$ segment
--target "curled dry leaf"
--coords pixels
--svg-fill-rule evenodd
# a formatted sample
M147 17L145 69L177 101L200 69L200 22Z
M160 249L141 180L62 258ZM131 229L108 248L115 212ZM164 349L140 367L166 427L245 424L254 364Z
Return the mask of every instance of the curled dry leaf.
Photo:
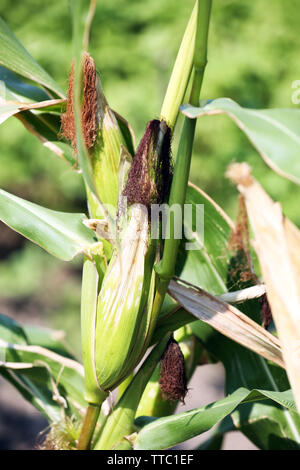
M228 171L228 177L237 185L240 192L244 195L248 214L255 237L253 244L258 256L269 302L280 341L289 379L292 387L298 409L300 412L300 292L299 288L300 274L300 231L283 214L280 204L271 199L256 180L252 177L250 169L246 163L232 165Z
M195 287L187 287L180 284L180 281L171 281L169 285L169 293L173 298L189 312L199 319L207 323L221 333L233 340L281 366L285 367L281 351L280 343L278 339L236 308L199 288Z

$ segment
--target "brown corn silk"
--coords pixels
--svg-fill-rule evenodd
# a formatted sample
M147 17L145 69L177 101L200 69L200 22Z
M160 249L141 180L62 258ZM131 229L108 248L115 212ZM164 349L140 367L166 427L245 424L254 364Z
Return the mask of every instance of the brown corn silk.
M161 374L159 382L163 397L163 398L171 400L169 401L179 400L183 403L188 390L187 387L186 375L185 370L184 357L178 344L173 338L170 338L161 360Z
M163 121L153 120L147 123L144 135L141 140L131 166L125 188L122 196L126 196L129 204L135 203L145 205L149 210L152 203L160 203L165 200L169 192L171 177L171 158L170 154L171 136L171 130ZM158 150L160 133L162 133L162 143Z
M91 56L87 53L84 53L82 61L82 93L81 116L82 129L84 141L87 148L88 149L92 148L96 142L98 125L97 112L98 104L96 82L97 78L95 64ZM61 133L63 137L71 143L72 148L76 151L76 132L74 108L74 63L73 61L69 78L67 106L66 111L61 118Z

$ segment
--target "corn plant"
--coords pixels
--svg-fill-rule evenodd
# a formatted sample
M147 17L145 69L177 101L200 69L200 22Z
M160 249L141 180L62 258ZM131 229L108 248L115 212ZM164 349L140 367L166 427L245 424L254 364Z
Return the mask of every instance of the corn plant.
M236 123L271 169L300 184L300 111L293 109L246 109L226 96L204 101L201 96L207 62L212 0L196 0L185 30L158 118L145 123L145 132L137 147L130 124L109 106L93 59L89 53L89 35L97 1L70 1L73 30L73 56L70 60L69 88L65 92L33 58L17 39L4 21L0 20L1 122L14 116L47 147L81 175L86 190L87 214L53 211L0 189L0 220L65 263L82 255L81 334L82 363L72 356L61 342L42 329L35 331L2 315L0 319L1 374L49 420L49 430L41 449L126 450L168 449L215 427L210 437L199 449L220 449L226 432L239 430L261 449L300 449L300 391L299 344L300 336L299 255L300 237L298 228L282 214L280 204L273 202L252 175L247 163L230 165L227 175L240 192L238 217L234 224L209 195L189 182L189 176L197 118L224 113ZM222 361L226 371L225 399L185 412L176 412L177 403L184 402L192 375L203 361ZM180 112L184 118L177 145L172 138L178 126ZM259 273L253 269L253 247L259 262ZM203 215L200 226L197 222L200 211Z

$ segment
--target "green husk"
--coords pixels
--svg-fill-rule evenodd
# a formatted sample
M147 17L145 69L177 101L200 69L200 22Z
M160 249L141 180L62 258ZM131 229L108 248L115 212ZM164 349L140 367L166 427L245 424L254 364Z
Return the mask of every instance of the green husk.
M176 123L179 111L179 108L182 103L187 87L189 81L193 63L194 49L197 25L197 2L196 2L184 34L177 56L169 82L167 90L164 99L160 115L162 120L163 120L173 129Z
M145 308L149 286L149 268L153 262L153 248L148 246L148 220L147 213L143 212L139 206L132 206L127 227L124 229L122 239L120 243L120 250L116 250L106 273L98 299L95 330L95 364L97 377L102 388L106 390L112 390L127 376L127 369L131 369L134 356L133 351L140 332L149 322ZM148 255L147 263L145 263L148 247L152 253ZM132 240L138 232L139 236L136 240Z
M104 400L108 394L99 386L95 370L93 366L94 362L94 336L96 316L96 310L98 294L98 290L99 276L96 264L93 260L86 258L84 262L83 270L81 308L81 331L82 353L85 377L85 398L88 403L100 405Z

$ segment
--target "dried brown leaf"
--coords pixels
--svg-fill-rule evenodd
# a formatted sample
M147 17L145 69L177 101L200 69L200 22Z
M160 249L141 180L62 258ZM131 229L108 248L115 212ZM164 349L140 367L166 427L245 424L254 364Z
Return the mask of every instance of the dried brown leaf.
M171 281L169 287L169 294L182 306L189 312L201 320L209 324L215 329L226 336L284 368L285 366L282 356L280 342L276 337L267 331L236 308L199 288L195 287L194 288L181 285L179 281Z
M251 175L250 169L245 163L232 165L227 174L238 186L239 191L244 195L248 214L255 237L253 244L258 256L269 302L278 334L281 342L283 355L288 375L294 394L297 407L300 412L300 283L300 232L288 219L284 217L279 203L272 200L260 185Z

